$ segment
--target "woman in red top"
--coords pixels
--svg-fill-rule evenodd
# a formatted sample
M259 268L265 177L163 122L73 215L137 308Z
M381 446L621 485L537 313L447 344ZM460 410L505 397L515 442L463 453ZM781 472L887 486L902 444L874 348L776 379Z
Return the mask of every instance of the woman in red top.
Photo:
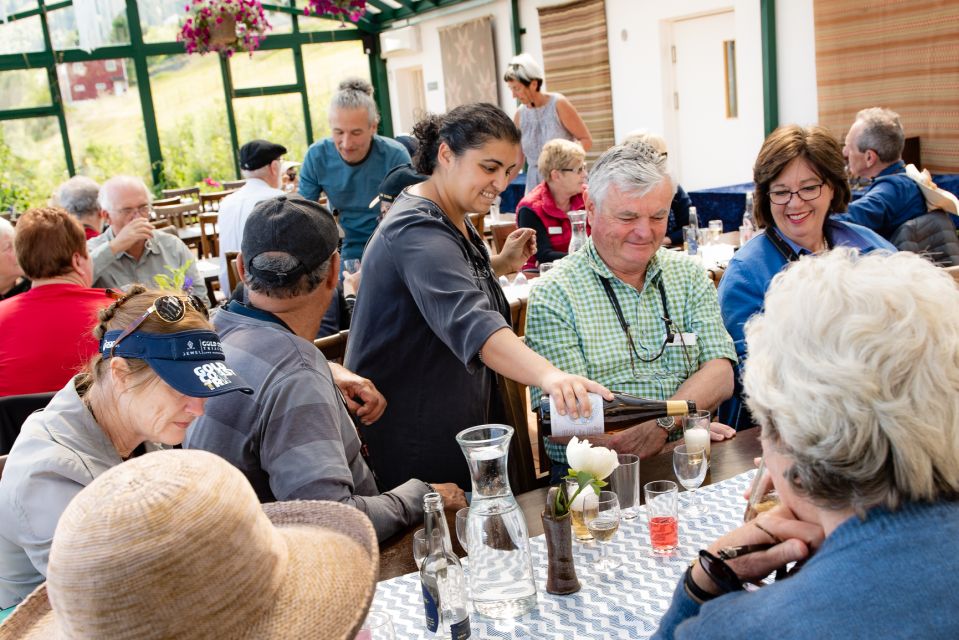
M554 139L545 144L538 160L538 172L546 178L521 200L517 206L517 226L535 229L537 238L537 253L525 264L524 269L532 269L542 263L555 261L566 255L570 241L572 227L566 212L585 209L583 194L587 173L585 161L585 152L580 144L562 139Z

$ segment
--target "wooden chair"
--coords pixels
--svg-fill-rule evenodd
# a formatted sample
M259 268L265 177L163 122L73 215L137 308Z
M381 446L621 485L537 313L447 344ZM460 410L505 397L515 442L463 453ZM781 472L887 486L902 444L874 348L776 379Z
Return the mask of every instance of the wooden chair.
M201 193L199 196L199 200L202 211L209 212L218 211L220 200L234 192L233 190L224 190L215 192Z
M178 196L171 197L158 199L153 200L152 204L154 207L161 206L166 206L180 204L182 199Z
M500 222L491 224L491 228L495 253L499 253L502 249L507 237L518 228L516 222Z
M237 260L238 252L234 251L227 251L224 255L227 264L228 282L231 293L236 290L239 280L238 272L236 264Z
M199 211L199 205L197 202L155 206L154 205L153 210L157 221L168 220L174 224L177 228L182 229L187 228L189 218L196 215Z
M342 364L345 357L349 334L349 329L340 331L336 334L314 340L314 344L324 355L329 362L335 362Z
M3 470L5 466L8 456L8 455L4 454L6 455L0 455L0 478L2 478Z
M201 250L204 258L214 258L219 256L219 247L217 226L218 215L215 213L200 213L199 220L201 239ZM209 232L207 229L209 225Z
M27 394L0 398L0 454L8 454L21 429L22 425L33 412L45 408L54 395L54 391L45 393Z
M959 266L952 266L945 268L945 271L953 277L956 282L957 286L959 286Z
M469 213L468 215L471 222L481 238L485 237L485 218L486 214L482 213Z
M508 469L511 487L516 494L523 493L547 485L549 480L549 473L540 473L536 467L529 430L526 386L497 374L497 382L503 404L507 423L514 428L514 436L511 442Z
M222 184L222 188L225 190L234 190L238 189L242 187L246 184L246 180L244 178L243 180L229 181L224 181Z
M165 189L161 191L164 198L180 197L181 199L191 198L198 201L200 193L199 187L189 187L185 188Z

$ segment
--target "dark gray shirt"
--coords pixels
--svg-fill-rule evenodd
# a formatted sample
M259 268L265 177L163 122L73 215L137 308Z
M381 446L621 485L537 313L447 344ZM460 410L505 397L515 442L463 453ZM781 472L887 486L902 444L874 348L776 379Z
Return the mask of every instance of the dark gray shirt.
M460 430L488 422L491 410L499 409L493 401L494 376L479 360L479 350L492 334L509 325L509 306L491 268L486 247L467 219L470 239L464 237L435 203L420 197L402 193L371 240L363 259L363 278L352 317L346 367L372 381L390 403L380 421L363 429L377 476L387 484L415 475L432 482L455 482L468 491L470 487L468 467L454 437Z
M380 495L373 476L361 455L361 443L322 353L310 342L296 335L273 315L231 302L230 306L214 315L214 325L222 340L227 361L255 390L253 395L231 394L208 399L204 414L190 426L183 447L208 450L228 460L246 475L262 502L293 500L331 500L353 505L368 515L381 541L422 519L422 497L428 491L425 483L405 477L401 486Z

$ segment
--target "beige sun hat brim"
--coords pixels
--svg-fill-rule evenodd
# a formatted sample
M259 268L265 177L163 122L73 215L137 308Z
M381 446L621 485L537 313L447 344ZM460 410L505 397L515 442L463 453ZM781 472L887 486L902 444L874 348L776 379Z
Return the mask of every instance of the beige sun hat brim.
M271 607L260 615L238 635L230 632L234 638L270 638L317 637L352 640L365 620L373 598L379 569L379 550L375 532L368 518L355 508L338 503L323 501L294 501L265 504L263 510L286 541L289 551L288 571ZM0 640L63 638L55 621L45 582L29 595L0 626ZM224 638L221 628L196 629L190 638Z

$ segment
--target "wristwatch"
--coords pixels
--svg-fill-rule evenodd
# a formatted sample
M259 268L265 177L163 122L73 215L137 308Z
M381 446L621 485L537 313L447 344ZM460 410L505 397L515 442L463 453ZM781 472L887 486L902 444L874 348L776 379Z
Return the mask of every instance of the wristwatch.
M676 427L675 420L673 417L661 417L656 420L657 425L665 430L667 434L671 434Z

